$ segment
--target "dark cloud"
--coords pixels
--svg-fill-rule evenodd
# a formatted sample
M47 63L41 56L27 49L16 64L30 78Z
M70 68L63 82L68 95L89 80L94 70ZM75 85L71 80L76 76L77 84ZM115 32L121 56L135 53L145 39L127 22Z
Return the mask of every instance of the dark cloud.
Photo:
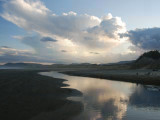
M90 54L100 54L97 52L90 52Z
M61 50L61 52L68 52L65 50Z
M1 48L9 48L11 47L5 46L1 46Z
M44 42L57 42L57 40L53 39L50 37L45 37L41 38L41 41Z
M132 43L133 44L136 46L145 50L156 50L154 49L160 50L160 28L147 28L143 29L138 29L129 31L127 34L121 36L129 37L129 39Z

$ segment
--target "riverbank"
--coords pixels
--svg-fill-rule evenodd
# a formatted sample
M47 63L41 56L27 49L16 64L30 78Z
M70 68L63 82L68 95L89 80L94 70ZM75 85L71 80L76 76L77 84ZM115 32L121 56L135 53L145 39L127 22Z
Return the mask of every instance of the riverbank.
M158 85L159 87L160 83L160 71L144 70L83 70L79 71L69 71L61 72L69 75L79 76L88 77L97 78L113 80L120 81L136 83L140 84L153 85Z
M80 95L82 94L78 91L74 89L64 88L60 88L65 86L67 85L62 83L66 80L39 75L38 72L42 72L43 71L33 70L0 70L0 119L3 120L40 120L66 120L79 113L83 110L83 106L81 103L72 101L66 99L67 97L76 95Z

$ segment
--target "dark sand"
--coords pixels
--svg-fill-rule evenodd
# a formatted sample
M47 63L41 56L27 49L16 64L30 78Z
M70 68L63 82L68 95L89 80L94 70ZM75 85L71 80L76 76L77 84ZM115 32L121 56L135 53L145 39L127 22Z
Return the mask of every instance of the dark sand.
M159 87L160 83L160 71L157 71L155 72L151 70L79 70L75 71L68 71L62 72L62 73L70 75L79 76L89 77L96 78L106 79L120 81L136 83L140 84L153 85L158 85Z
M75 95L80 95L82 94L78 91L73 89L65 88L59 88L67 85L61 83L66 80L48 77L37 74L37 73L41 71L29 70L0 70L0 120L67 120L79 113L83 110L83 106L81 103L68 100L65 98L67 97Z

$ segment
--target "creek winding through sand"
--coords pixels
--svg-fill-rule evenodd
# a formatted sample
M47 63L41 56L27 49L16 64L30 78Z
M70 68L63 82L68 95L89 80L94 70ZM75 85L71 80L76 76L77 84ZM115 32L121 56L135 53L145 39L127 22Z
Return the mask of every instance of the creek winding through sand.
M159 120L160 116L160 89L159 87L142 85L137 85L133 83L129 83L117 81L113 81L104 79L91 78L87 77L83 77L71 76L56 72L50 71L52 72L44 72L40 74L44 75L49 76L56 78L66 79L65 83L69 85L67 88L73 88L78 90L82 92L84 96L80 97L71 97L67 99L69 99L82 102L84 105L84 111L80 114L79 115L74 117L73 120L115 120L119 119L128 120L126 119L133 120L137 119L146 120L151 120L149 119L155 120Z

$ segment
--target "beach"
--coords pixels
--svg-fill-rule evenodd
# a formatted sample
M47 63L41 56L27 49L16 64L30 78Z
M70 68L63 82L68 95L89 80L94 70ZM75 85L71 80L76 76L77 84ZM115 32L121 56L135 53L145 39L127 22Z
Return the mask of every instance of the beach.
M56 119L61 120L65 119L65 120L69 119L83 110L83 106L80 102L76 102L68 100L67 99L68 96L82 95L82 93L74 89L66 88L60 88L68 85L62 83L67 80L54 78L43 76L37 73L42 72L42 70L0 70L0 119L3 120L12 120L10 119L17 120L51 120Z

